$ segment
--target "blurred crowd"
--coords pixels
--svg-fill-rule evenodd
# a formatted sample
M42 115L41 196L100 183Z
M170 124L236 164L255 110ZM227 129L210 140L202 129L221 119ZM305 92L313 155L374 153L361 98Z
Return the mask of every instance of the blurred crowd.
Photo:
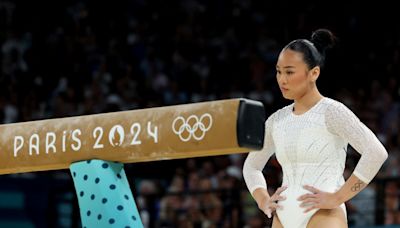
M376 178L395 178L385 187L384 212L384 224L400 224L399 200L400 176L400 83L400 28L390 16L395 15L393 6L386 6L349 1L345 8L338 4L332 6L333 13L323 11L320 3L290 3L283 1L220 0L216 1L198 0L149 1L139 0L111 2L81 0L48 2L2 0L0 4L0 119L3 124L34 120L155 107L231 98L245 97L263 102L267 115L289 103L281 97L275 81L275 62L281 48L292 39L308 38L313 30L322 27L330 28L339 38L338 46L328 54L326 66L318 82L322 94L343 102L358 115L363 122L374 131L387 148L390 157ZM262 227L271 223L258 209L244 185L241 170L246 154L125 165L126 171L130 176L143 222L147 227ZM370 225L375 223L377 189L380 182L375 181L355 198L347 203L349 222L354 225ZM264 171L271 191L279 185L281 180L279 163L272 157ZM350 175L361 155L349 149L345 177ZM368 12L374 10L385 10L385 16L372 18Z

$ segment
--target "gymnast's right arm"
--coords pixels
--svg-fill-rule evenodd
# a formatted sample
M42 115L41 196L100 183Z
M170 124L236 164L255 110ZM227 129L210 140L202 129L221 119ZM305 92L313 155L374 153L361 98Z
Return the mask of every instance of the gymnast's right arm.
M269 159L274 153L275 149L272 136L273 115L266 120L265 126L264 148L260 151L253 151L249 153L244 163L243 170L243 174L245 182L249 191L257 203L259 209L263 211L271 219L271 213L279 207L276 201L285 199L284 197L279 195L285 188L278 189L276 193L272 197L268 194L266 181L263 175L262 171Z

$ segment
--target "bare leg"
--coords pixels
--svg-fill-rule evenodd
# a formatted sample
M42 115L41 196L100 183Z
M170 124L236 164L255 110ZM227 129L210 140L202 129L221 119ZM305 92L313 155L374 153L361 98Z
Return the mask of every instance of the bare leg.
M281 223L279 218L276 213L275 213L273 217L272 228L283 228L282 224Z
M347 220L343 211L341 208L336 208L334 209L321 209L319 210L313 215L308 223L307 228L317 228L321 227L328 228L348 228Z

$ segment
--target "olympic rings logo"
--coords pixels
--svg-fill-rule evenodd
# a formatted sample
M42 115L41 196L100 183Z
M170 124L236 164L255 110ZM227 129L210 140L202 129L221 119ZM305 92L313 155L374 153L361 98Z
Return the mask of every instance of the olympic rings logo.
M196 140L199 141L203 139L207 131L209 131L212 126L212 117L209 113L205 113L199 118L195 115L193 115L189 116L186 121L182 116L178 116L173 122L172 125L172 129L175 134L178 135L181 140L185 142L189 141L192 137ZM209 119L209 123L203 121L207 120L205 119ZM187 137L185 133L185 132L188 132Z

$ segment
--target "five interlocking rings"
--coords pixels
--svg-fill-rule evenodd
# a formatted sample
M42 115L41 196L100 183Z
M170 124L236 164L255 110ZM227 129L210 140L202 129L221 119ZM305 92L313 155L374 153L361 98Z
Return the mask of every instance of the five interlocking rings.
M182 116L178 116L173 122L172 125L172 129L174 133L178 135L181 140L185 142L189 141L192 137L196 140L198 141L203 139L205 135L206 132L209 131L212 125L212 117L209 113L205 113L199 118L195 115L193 115L189 116L186 121ZM207 117L209 119L209 123L205 127L206 123L203 122ZM195 134L199 129L201 133L199 136ZM185 138L184 133L186 130L188 134ZM193 119L194 123L189 122ZM177 125L178 122L178 127Z

